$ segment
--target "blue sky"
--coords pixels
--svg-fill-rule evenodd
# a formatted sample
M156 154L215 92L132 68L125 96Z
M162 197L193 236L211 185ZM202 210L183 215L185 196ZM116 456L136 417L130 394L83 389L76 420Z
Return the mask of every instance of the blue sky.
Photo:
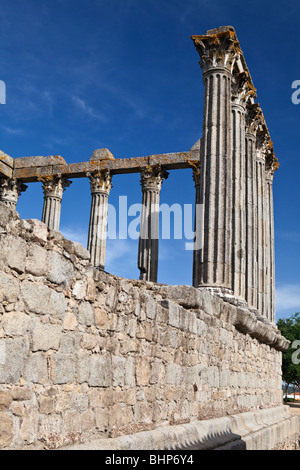
M280 164L274 183L277 319L300 311L300 277L299 158L300 106L291 103L292 82L300 78L300 3L295 1L255 1L250 2L211 0L106 0L0 0L1 79L6 83L6 105L1 105L0 136L0 149L13 157L60 154L68 163L88 160L95 149L106 147L118 158L188 150L201 137L202 127L203 86L199 59L190 36L205 33L208 29L224 25L234 25L254 82ZM61 230L69 238L86 243L90 205L89 185L87 180L74 180L63 196ZM160 244L159 282L174 284L191 284L192 270L192 254L186 251L182 240L162 240ZM108 240L106 270L125 277L137 278L137 240ZM194 203L194 189L190 170L172 171L161 192L161 202L187 204ZM119 195L128 195L128 205L142 201L138 175L114 176L110 204L117 204ZM41 218L43 201L41 186L35 182L19 199L18 210L23 218Z

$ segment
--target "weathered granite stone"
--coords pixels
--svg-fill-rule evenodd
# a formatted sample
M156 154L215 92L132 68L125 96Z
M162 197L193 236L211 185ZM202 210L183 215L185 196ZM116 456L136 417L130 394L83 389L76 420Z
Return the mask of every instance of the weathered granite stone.
M26 346L23 338L13 338L15 339L10 338L4 339L0 339L0 383L16 383L19 379L22 373L26 351Z
M11 416L7 413L3 412L0 412L0 446L3 447L7 446L12 441L14 434L14 429L13 420Z
M48 255L48 263L49 268L48 272L47 277L49 281L55 284L61 285L67 289L70 287L74 274L74 269L72 263L67 259L63 256L58 253L50 252Z
M96 149L93 153L90 159L91 160L96 160L94 161L101 160L114 160L114 158L112 154L108 149L104 148L100 149Z
M17 279L3 272L0 272L0 299L5 301L12 302L16 302L18 298L20 288Z
M12 395L10 391L8 390L3 390L1 391L0 392L0 412L6 409L8 409L12 401Z
M57 353L51 356L51 377L54 384L59 384L74 383L75 379L76 368L75 359L73 355L69 354L63 354Z
M15 158L14 161L14 168L18 169L32 167L41 167L61 164L62 165L66 164L65 160L59 155L55 156L50 155L52 156L35 156L25 157Z
M40 220L34 219L30 219L26 221L29 224L30 228L31 237L32 241L35 241L42 244L43 245L47 242L48 236L48 229L46 225L42 222Z
M70 311L66 312L63 318L63 329L68 330L75 330L78 324L77 318L76 317L73 312L68 312Z
M8 266L19 273L24 272L25 268L25 264L27 248L27 242L19 238L11 237L6 237L4 242L1 242L1 251L4 255L5 252L6 261Z
M90 356L90 370L89 383L91 386L108 387L112 386L112 360L110 354L101 354L98 356Z
M94 320L94 312L92 307L90 303L88 302L83 302L79 304L78 313L78 319L79 323L89 326L89 325L93 324Z
M80 280L79 280L75 282L72 292L75 298L78 299L83 299L86 297L87 289L87 285L86 281Z
M35 276L42 276L46 274L47 270L47 252L43 248L38 245L29 246L28 255L25 268L27 272Z
M40 352L36 352L28 357L25 361L24 366L24 372L23 376L26 381L34 383L44 384L48 382L48 374L47 357L44 353Z
M32 322L30 316L22 312L16 312L4 312L2 319L2 324L4 331L7 336L21 336L26 335L27 332L31 330L31 326Z
M13 168L14 166L14 159L1 150L0 151L0 161L1 161L8 165L9 167Z
M35 283L35 282L24 281L21 285L22 300L24 301L26 309L30 312L33 312L37 314L46 314L51 313L51 309L49 304L50 296L51 291L49 287L39 282ZM43 302L40 300L43 299Z
M32 351L47 351L51 349L55 350L59 349L61 334L61 326L53 324L45 323L41 323L40 321L36 321L33 328L32 333Z

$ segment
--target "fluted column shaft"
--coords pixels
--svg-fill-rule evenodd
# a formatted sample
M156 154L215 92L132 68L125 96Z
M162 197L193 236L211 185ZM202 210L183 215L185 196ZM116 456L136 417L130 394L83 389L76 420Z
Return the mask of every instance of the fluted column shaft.
M107 226L108 198L111 188L111 176L109 171L105 171L92 174L88 174L90 180L91 194L92 198L91 203L90 217L88 239L88 244L87 248L90 253L91 257L90 259L92 264L99 269L104 269L105 265L106 248Z
M231 241L232 202L231 185L232 178L231 173L231 129L230 106L230 74L227 69L217 68L205 71L204 78L205 90L202 143L200 155L201 173L201 180L199 190L199 203L203 204L204 216L203 224L201 228L203 245L198 254L198 272L195 278L195 287L203 286L220 288L231 289L231 254L232 250Z
M44 202L42 216L42 221L51 229L58 231L60 225L61 205L63 193L66 188L71 185L71 181L70 181L63 177L51 177L41 179L44 193Z
M266 316L266 287L267 265L267 261L266 256L267 252L266 247L266 206L265 193L266 189L265 184L265 159L263 155L258 154L256 160L257 182L257 239L258 249L257 253L258 271L258 301L257 305L258 311L261 315Z
M0 178L0 201L13 209L16 209L17 202L20 195L23 192L27 189L27 185L23 184L21 181L11 178Z
M198 273L194 277L194 286L210 288L217 292L232 294L232 136L231 113L231 84L233 64L238 53L238 47L234 31L230 28L216 33L191 37L199 54L203 74L204 92L203 125L200 154L201 176L199 192L199 203L203 205L203 223L201 229L202 248L197 254L197 265Z
M267 247L269 259L269 267L267 280L268 304L268 317L271 322L275 324L275 264L274 241L274 224L273 201L273 176L267 178L266 183L266 193L268 208L268 214L269 218L268 223L268 243Z
M193 168L193 178L195 186L195 209L194 230L195 236L194 240L193 259L193 286L198 285L200 281L199 278L200 269L199 265L200 255L199 251L202 247L202 240L198 238L203 234L198 233L202 225L202 220L201 216L202 214L199 209L201 208L200 201L200 195L201 173L200 161L199 164Z
M138 268L140 271L140 279L157 282L158 264L159 225L159 204L162 181L168 177L168 173L163 170L159 167L147 167L141 171L142 201L142 205L140 225L140 233L138 251Z
M233 293L235 297L240 299L245 300L245 284L246 262L246 217L245 194L246 173L245 162L245 107L238 103L232 103L232 154L233 158L232 165L233 210L233 220L232 243L233 247L232 260L232 279Z
M258 249L257 240L257 209L257 191L256 146L256 139L255 132L250 132L250 129L246 133L246 151L245 155L246 163L246 263L245 298L250 308L257 309L258 275L257 253Z
M274 154L267 155L265 167L266 170L265 177L267 216L266 250L268 259L267 281L267 318L273 323L275 323L275 265L274 242L274 220L273 197L273 182L274 172L278 166L277 160Z
M257 242L258 248L257 252L258 274L258 299L257 306L258 312L269 320L274 323L275 301L275 275L274 252L274 231L273 208L273 191L272 189L273 175L279 165L278 161L273 152L273 146L266 128L262 128L257 134L257 153L256 160L257 182Z

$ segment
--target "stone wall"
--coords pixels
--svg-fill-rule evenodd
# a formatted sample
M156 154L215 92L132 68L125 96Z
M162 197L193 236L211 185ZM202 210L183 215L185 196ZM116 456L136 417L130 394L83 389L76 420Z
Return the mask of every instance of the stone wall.
M169 286L140 281L126 280L94 269L89 262L89 253L80 245L65 239L60 233L49 229L38 220L21 220L17 213L1 204L0 220L0 447L8 449L21 448L50 449L100 438L103 448L111 441L118 447L126 435L144 437L137 447L149 446L154 432L162 428L165 435L179 429L185 443L189 425L204 429L210 421L214 423L227 416L257 416L261 410L270 414L262 426L278 424L285 429L269 448L291 448L296 445L298 430L293 420L282 407L281 377L281 350L288 345L275 326L257 317L254 313L231 304L207 292L187 286Z

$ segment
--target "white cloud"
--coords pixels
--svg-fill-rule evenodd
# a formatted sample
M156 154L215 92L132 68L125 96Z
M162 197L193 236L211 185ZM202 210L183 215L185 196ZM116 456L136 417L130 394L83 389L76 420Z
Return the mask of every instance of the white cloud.
M117 239L115 240L107 240L106 258L105 267L106 270L112 273L123 277L132 278L136 278L139 273L137 267L138 246L136 241L128 240L130 239L124 240Z
M18 128L14 128L6 126L3 126L2 129L3 130L7 133L13 135L25 135L26 133L26 131L22 129Z
M276 311L278 312L286 310L291 310L300 311L300 284L286 284L288 285L283 285L276 288Z
M100 120L104 122L107 122L108 118L103 114L95 110L90 106L82 99L76 96L72 96L72 100L76 107L90 117L96 119Z
M276 236L281 239L287 240L287 241L299 243L300 241L300 232L294 231L276 231Z
M87 232L81 228L69 227L62 227L61 226L60 231L65 238L72 241L77 242L84 246L86 249L87 243Z

